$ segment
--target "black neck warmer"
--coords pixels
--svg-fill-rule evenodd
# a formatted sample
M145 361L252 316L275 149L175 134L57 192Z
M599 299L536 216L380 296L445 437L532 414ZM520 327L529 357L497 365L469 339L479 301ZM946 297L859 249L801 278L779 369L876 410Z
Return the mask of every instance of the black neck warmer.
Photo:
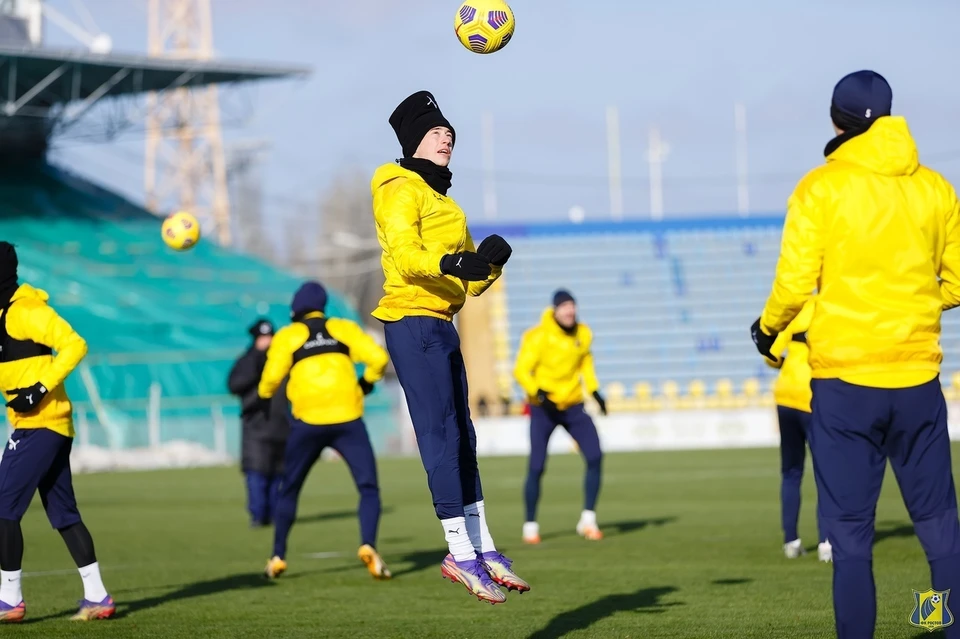
M442 167L427 159L415 158L403 158L396 161L400 166L406 169L414 172L421 176L431 188L442 195L446 195L452 184L452 173L448 167Z

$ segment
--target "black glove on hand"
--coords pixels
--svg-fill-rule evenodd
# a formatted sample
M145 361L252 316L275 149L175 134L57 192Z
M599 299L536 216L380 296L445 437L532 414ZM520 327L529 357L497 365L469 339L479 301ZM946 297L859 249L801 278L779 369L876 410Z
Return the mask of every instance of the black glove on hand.
M504 266L512 254L512 249L508 243L503 238L498 235L491 235L484 239L477 248L477 253L486 258L489 263L498 266Z
M257 410L267 419L269 420L271 415L272 398L264 398L258 396Z
M491 267L487 260L476 253L464 252L462 253L445 255L440 262L440 268L442 273L453 276L466 281L482 281L487 279L491 272Z
M557 405L549 399L546 392L541 389L537 391L536 397L540 406L549 414L552 416L558 414L559 412Z
M594 391L592 395L595 400L599 406L602 415L607 415L607 409L605 400L602 396L599 391Z
M358 384L362 391L364 395L369 395L373 390L374 384L368 381L362 377L358 379Z
M26 413L37 409L45 396L49 390L39 382L38 382L29 387L17 389L9 392L16 396L5 405L18 413Z
M774 362L777 362L777 358L770 352L778 334L768 335L760 328L760 317L751 325L751 337L756 346L759 353Z

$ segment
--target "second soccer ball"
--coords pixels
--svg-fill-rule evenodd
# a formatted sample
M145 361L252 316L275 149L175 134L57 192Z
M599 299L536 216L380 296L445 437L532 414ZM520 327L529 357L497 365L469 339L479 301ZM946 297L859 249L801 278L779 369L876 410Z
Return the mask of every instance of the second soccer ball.
M501 0L466 0L459 8L455 17L455 32L462 45L474 53L489 54L498 51L507 45L513 36L515 25L515 19L511 8Z

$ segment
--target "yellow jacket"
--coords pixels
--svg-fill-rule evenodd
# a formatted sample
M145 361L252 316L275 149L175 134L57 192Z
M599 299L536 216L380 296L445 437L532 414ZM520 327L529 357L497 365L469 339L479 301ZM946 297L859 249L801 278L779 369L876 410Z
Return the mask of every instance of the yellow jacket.
M814 309L814 299L810 299L804 306L801 311L785 330L779 334L771 350L772 354L779 358L775 364L767 358L763 358L768 365L781 369L773 390L776 404L806 412L811 412L811 372L809 362L809 348L805 342L793 340L794 336L805 332L809 327Z
M515 379L528 396L529 403L536 404L537 390L544 390L549 398L561 411L584 402L584 385L589 395L599 389L599 383L596 376L591 351L593 334L587 325L580 323L572 334L566 331L555 321L553 307L543 311L540 324L529 329L523 334L514 370Z
M817 303L807 336L813 378L838 378L850 383L885 388L907 387L928 382L939 373L942 352L939 344L941 311L960 304L960 208L954 188L939 174L919 164L917 148L903 117L889 116L879 118L868 131L845 142L827 158L827 162L804 177L790 197L774 284L761 317L761 328L768 333L784 331L816 288Z
M381 380L388 361L388 355L360 326L350 320L339 318L325 318L321 312L307 314L304 319L284 327L276 333L267 352L267 359L258 388L259 397L271 398L285 377L289 374L287 393L293 417L308 424L320 426L346 423L361 418L363 414L363 393L358 382L354 363L365 364L363 378L372 384Z
M19 413L7 408L7 419L15 429L46 428L67 437L75 436L71 403L63 386L64 381L86 355L88 344L47 303L48 293L23 283L13 295L6 317L0 314L0 322L4 322L9 339L20 343L15 348L9 341L4 348L8 351L7 357L19 350L36 353L7 362L0 352L0 387L5 403L15 396L8 391L31 386L39 381L49 391L36 409L27 413Z
M372 315L383 321L395 321L407 316L418 315L450 320L462 308L467 295L479 296L501 275L502 267L493 266L489 279L479 282L467 282L440 272L440 261L445 255L464 251L475 252L475 245L468 231L465 214L452 198L438 194L417 174L394 164L385 164L376 170L371 183L374 217L379 242L383 251L381 261L385 279L384 288L385 294Z

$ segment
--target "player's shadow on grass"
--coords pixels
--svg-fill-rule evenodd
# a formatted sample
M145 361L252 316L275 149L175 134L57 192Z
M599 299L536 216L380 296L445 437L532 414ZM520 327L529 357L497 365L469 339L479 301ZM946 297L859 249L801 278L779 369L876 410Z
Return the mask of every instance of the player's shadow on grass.
M263 573L247 573L191 584L182 584L171 587L178 589L164 594L126 602L122 597L117 599L117 611L113 618L118 619L137 612L175 601L194 598L236 590L261 588L275 585L265 578ZM26 618L23 623L35 623L48 620L67 617L75 613L77 609L72 609L35 618ZM143 588L125 590L119 590L118 593L127 592L134 592Z
M605 522L600 522L604 536L623 535L640 531L651 526L662 526L675 522L678 517L675 516L657 518L630 520L623 520L609 523ZM542 541L574 535L576 531L560 531L548 532L540 536Z
M752 582L754 580L751 578L724 578L720 579L712 580L711 584L716 585L724 586L741 585L747 584Z
M913 523L909 524L884 522L884 528L876 528L874 538L874 545L885 539L897 537L911 537L915 535Z
M433 567L437 569L438 576L440 564L445 556L449 551L445 548L439 548L437 549L422 551L415 551L407 553L398 557L391 557L392 565L396 565L411 564L398 569L393 569L393 577L399 577L405 575L413 574Z
M297 523L312 523L330 521L357 517L357 509L349 510L317 513L312 515L301 516L297 518ZM390 514L394 508L388 506L382 508L381 513L383 515Z
M232 591L273 587L274 583L266 579L262 572L233 575L191 584L183 584L175 590L164 594L125 602L121 600L117 602L118 611L114 618L121 618L145 610L176 601L190 599Z
M527 639L555 639L575 631L588 629L594 624L619 612L646 613L662 613L672 606L683 605L682 602L661 603L661 598L677 591L677 587L665 586L666 587L645 588L629 593L608 595L602 598L556 616L543 628L529 635Z
M390 567L393 577L396 578L416 573L431 568L436 568L438 576L441 561L449 551L446 547L431 550L410 552L403 555L385 554L384 559ZM337 573L356 570L356 564L349 564L318 571L324 573Z

